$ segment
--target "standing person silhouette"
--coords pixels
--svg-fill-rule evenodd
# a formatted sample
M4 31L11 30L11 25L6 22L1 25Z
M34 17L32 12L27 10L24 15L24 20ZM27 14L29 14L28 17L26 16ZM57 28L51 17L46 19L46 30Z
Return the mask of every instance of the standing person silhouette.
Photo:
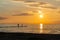
M17 24L18 26L19 29L19 24Z

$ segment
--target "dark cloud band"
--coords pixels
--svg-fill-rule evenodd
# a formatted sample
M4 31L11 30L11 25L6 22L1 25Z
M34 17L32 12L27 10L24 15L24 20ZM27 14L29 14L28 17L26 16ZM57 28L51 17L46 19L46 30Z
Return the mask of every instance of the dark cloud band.
M0 17L0 20L4 20L8 18L2 17Z
M15 16L32 16L34 14L23 13L18 14L12 15Z

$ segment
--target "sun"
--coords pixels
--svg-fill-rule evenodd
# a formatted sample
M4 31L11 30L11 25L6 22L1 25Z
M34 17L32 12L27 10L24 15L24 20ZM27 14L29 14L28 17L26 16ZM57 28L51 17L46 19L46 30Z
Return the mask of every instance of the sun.
M43 15L40 15L40 18L43 18Z
M40 18L43 18L43 12L42 11L38 11Z

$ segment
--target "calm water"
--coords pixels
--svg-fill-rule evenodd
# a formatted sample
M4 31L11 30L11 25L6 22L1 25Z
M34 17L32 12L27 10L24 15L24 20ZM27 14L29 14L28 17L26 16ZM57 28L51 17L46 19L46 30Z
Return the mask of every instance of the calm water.
M20 23L20 27L17 26L17 24L0 24L0 32L19 32L32 33L37 33L50 34L60 34L60 24L43 24L43 28L41 30L40 28L40 24L24 24L22 27Z

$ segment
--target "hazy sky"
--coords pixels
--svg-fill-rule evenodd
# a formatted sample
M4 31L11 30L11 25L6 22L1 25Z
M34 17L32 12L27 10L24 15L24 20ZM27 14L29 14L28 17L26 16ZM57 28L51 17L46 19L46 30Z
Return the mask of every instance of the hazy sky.
M41 23L39 22L47 23L60 23L60 0L0 0L0 23ZM44 16L42 19L38 17L40 16L39 15L38 10L41 11ZM21 16L21 14L25 15L23 13L34 14L31 16L27 16L27 14L25 16ZM17 16L12 16L15 15ZM19 15L20 15L20 16L19 17ZM32 19L32 20L31 21L31 19ZM47 21L48 22L46 22L46 21Z

